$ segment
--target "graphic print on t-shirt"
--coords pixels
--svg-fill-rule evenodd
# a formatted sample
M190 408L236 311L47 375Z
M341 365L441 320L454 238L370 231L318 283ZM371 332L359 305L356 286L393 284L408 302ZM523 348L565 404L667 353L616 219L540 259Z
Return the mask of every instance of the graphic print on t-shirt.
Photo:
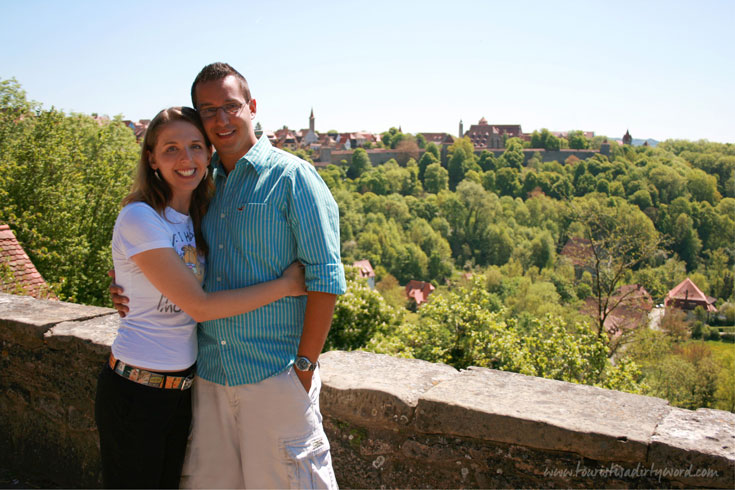
M188 230L185 233L177 232L172 235L172 244L174 249L185 264L192 272L200 284L203 283L205 270L203 261L192 243L194 242L194 235L193 231ZM179 307L172 303L162 294L161 294L157 308L158 311L164 313L178 313L182 311Z

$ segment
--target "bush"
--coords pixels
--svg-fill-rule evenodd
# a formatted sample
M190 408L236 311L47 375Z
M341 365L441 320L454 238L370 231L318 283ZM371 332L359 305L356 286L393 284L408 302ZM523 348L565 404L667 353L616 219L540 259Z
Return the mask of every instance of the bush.
M583 300L591 296L592 296L592 289L589 284L583 283L585 282L581 282L577 284L576 293L578 298Z
M696 320L691 325L691 338L695 339L699 339L703 338L703 331L707 328L702 321Z
M721 338L719 330L716 328L710 328L709 335L707 336L707 340L710 340L719 341Z

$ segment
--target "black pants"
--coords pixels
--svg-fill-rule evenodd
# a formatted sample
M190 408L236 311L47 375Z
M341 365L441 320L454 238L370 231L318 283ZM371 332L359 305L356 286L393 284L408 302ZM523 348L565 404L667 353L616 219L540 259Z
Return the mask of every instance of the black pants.
M99 376L96 397L95 416L100 438L103 478L105 488L178 488L191 421L191 390L162 389L149 387L133 382L118 375L106 364Z

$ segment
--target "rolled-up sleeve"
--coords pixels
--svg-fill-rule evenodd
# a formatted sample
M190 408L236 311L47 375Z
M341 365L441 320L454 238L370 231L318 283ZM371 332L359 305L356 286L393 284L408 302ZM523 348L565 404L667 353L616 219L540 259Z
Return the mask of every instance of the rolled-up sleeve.
M300 164L293 167L290 178L289 206L289 222L297 244L297 257L305 265L306 287L308 291L315 291L341 295L346 291L344 269L341 262L339 228L339 212L338 207L329 189L313 167L308 164Z

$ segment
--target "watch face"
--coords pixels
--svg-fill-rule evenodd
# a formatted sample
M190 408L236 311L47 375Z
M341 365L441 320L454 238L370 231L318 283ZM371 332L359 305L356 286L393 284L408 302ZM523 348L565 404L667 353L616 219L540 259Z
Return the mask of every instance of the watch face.
M301 357L296 359L295 364L297 369L303 371L308 370L308 369L310 365L310 361L303 357Z

